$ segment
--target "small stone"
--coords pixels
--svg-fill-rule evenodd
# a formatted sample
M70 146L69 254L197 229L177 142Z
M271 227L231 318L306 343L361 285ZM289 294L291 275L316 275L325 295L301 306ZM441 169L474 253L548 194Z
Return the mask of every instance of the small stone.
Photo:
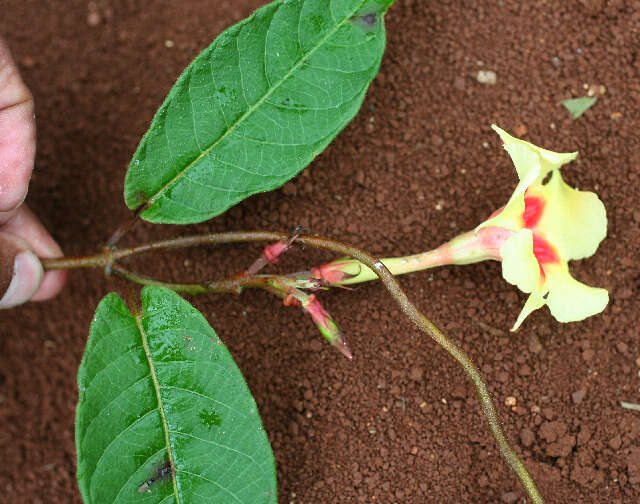
M311 350L314 352L319 352L322 350L323 346L322 342L316 339L315 339L311 341L310 346Z
M87 18L87 24L90 26L97 26L101 21L101 17L98 11L94 10L93 10L88 13Z
M526 428L521 431L520 436L523 447L524 446L528 448L529 447L534 443L535 439L535 434L529 429L526 429Z
M454 88L460 91L464 90L465 86L465 80L463 77L459 76L454 79L454 80L453 84Z
M616 349L622 354L626 353L628 350L628 346L626 343L622 342L618 342L616 345Z
M519 492L507 492L502 495L501 499L503 503L508 504L515 504L518 500L520 495Z
M410 371L409 376L413 381L419 382L422 380L423 376L423 372L422 368L418 367L412 367Z
M528 131L527 127L523 124L518 124L513 130L516 136L520 138L524 137L527 133Z
M467 389L465 385L463 384L459 384L452 389L451 392L452 397L456 399L466 399L467 393Z
M537 354L541 352L543 347L542 346L538 337L535 333L531 333L529 344L529 351L535 354Z
M587 426L583 425L577 437L577 441L579 445L584 446L591 438L591 432L590 430Z
M586 395L586 391L582 389L580 389L572 393L571 397L574 404L580 404Z
M620 260L620 265L626 268L629 268L634 266L635 264L635 262L629 257L622 257Z
M21 60L21 64L26 68L31 68L35 66L35 60L32 58L28 56L26 57L25 57Z
M621 436L617 435L608 441L608 446L615 451L616 451L621 448L622 443Z
M173 40L168 39L166 40L165 40L164 44L166 48L173 48L175 44Z
M553 457L567 457L572 451L576 444L576 440L575 436L569 435L565 435L556 442L552 443L548 445L545 451L548 456Z
M629 478L629 483L633 485L640 483L640 447L632 447L627 458L627 471Z
M495 85L497 81L497 77L496 73L490 70L479 70L476 76L476 79L479 83L487 85Z
M505 405L509 407L513 407L516 406L517 402L516 398L512 396L509 396L505 398Z
M541 412L545 419L549 420L553 420L553 417L554 419L556 415L553 409L549 407L542 409L542 412Z
M296 196L297 192L297 189L294 183L290 182L288 183L287 183L282 187L282 191L284 195L289 196Z
M550 422L546 422L539 428L538 435L548 443L552 443L562 436L567 432L567 426L564 422L558 421L554 421Z
M416 455L418 452L418 447L415 446L411 448L410 452L412 455Z

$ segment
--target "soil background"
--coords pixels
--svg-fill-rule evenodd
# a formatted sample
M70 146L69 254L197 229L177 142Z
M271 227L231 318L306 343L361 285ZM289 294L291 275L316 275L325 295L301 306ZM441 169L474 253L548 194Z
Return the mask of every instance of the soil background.
M528 318L517 335L507 333L526 298L502 279L498 262L439 269L399 279L413 301L468 352L484 373L510 438L550 503L635 503L640 499L640 412L623 409L619 401L639 403L640 190L640 0L550 0L528 1L398 0L387 15L388 51L358 116L308 169L281 189L250 198L217 219L187 228L141 224L126 238L129 243L203 231L257 229L290 230L297 225L356 244L382 257L424 251L477 224L507 200L516 183L516 173L489 124L495 123L534 143L559 151L581 151L578 160L562 170L566 180L583 189L597 191L608 210L609 234L594 257L571 265L573 274L586 283L609 288L612 300L603 314L579 323L559 325L544 308ZM231 349L257 401L277 459L280 503L525 503L523 491L498 454L473 391L457 364L407 322L379 284L368 284L353 292L338 290L320 294L324 305L342 326L356 357L350 363L322 340L308 317L261 292L192 299ZM190 60L226 27L247 16L264 2L257 0L112 0L82 1L0 0L0 33L7 38L36 101L39 133L37 161L27 202L36 211L69 256L97 251L128 214L122 201L123 177L132 153L173 82ZM65 290L57 299L0 313L0 490L3 501L17 503L81 503L75 479L74 412L77 396L75 378L95 306L107 292L119 288L96 271L73 271ZM244 245L155 256L139 265L168 279L211 280L241 269L254 260L261 247ZM284 272L308 267L331 256L297 248L277 267ZM574 122L559 102L591 92L600 97L595 106ZM481 69L496 72L496 84L482 84L475 78Z

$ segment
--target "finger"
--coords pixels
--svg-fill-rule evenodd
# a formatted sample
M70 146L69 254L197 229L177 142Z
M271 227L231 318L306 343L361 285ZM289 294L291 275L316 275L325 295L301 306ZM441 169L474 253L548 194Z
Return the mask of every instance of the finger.
M3 295L0 299L0 308L10 308L28 301L40 287L43 276L43 271L41 263L25 241L11 234L0 232L0 291Z
M63 255L59 246L48 233L38 219L26 205L21 205L18 209L14 211L10 220L2 227L2 231L9 233L22 239L35 254L38 257L43 258L60 257ZM63 287L67 276L65 271L49 271L44 274L40 287L30 299L37 301L48 299L57 294Z
M33 166L35 154L35 129L34 107L32 95L22 80L5 41L0 38L0 212L7 212L19 206L25 198Z

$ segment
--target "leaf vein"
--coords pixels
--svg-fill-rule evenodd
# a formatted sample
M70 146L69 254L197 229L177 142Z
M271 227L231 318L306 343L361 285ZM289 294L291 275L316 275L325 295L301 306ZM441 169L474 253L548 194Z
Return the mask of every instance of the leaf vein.
M340 22L335 25L310 51L302 56L281 79L268 89L260 99L240 116L222 135L184 168L178 172L175 176L154 194L147 202L147 208L151 207L155 201L180 179L209 152L215 148L241 124L259 108L262 103L307 61L315 51L321 47L360 9L362 2Z
M151 376L147 374L121 391L116 396L97 412L86 427L81 440L80 441L81 445L83 443L89 430L91 426L106 409L107 409L117 400L124 394L144 380Z

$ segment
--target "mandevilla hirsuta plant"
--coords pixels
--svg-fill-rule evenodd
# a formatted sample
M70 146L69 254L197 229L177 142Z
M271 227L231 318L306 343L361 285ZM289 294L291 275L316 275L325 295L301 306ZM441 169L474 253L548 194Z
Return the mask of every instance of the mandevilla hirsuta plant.
M325 338L349 358L353 356L338 326L320 304L317 293L332 286L352 284L379 278L406 315L460 363L478 392L483 412L504 458L515 471L532 503L544 502L534 482L506 438L486 386L471 359L418 310L392 276L444 264L465 264L488 259L501 260L504 279L531 295L512 329L516 330L530 312L546 304L560 322L579 320L602 311L608 300L607 291L582 285L569 275L567 261L591 256L607 232L604 206L593 193L576 191L563 182L558 168L576 155L550 152L514 138L495 126L515 164L520 181L508 203L474 230L461 235L432 251L407 257L379 260L355 247L331 239L307 235L297 227L292 233L260 231L185 236L122 248L121 240L136 222L187 224L211 219L250 195L279 187L306 167L357 113L370 83L378 72L385 47L384 17L393 0L276 0L224 32L187 67L161 105L133 157L125 178L125 200L134 217L117 229L101 254L44 260L46 269L101 268L109 275L127 280L124 299L111 292L98 305L78 375L79 397L76 420L77 476L84 503L276 503L277 495L274 458L255 403L231 355L201 313L176 293L238 293L247 288L262 288L310 315ZM253 264L222 279L200 283L173 283L128 270L123 264L127 258L161 249L256 241L270 242ZM330 250L345 258L296 274L264 274L264 268L278 260L294 242ZM139 300L129 288L130 283L143 285Z

